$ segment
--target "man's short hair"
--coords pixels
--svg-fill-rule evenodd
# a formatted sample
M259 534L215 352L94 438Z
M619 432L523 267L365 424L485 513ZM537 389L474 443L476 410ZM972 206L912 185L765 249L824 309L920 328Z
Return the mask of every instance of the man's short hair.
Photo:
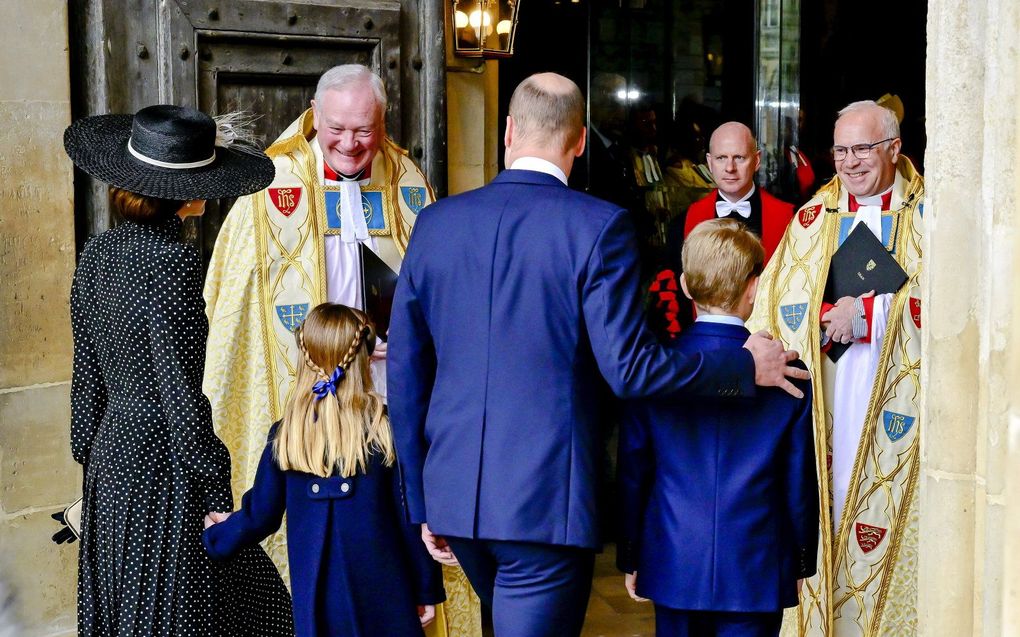
M698 224L685 239L682 250L682 263L688 292L695 303L703 307L715 307L731 311L736 308L751 279L761 274L765 257L764 250L758 237L742 223L732 219L715 219Z
M509 106L509 115L513 118L516 142L524 144L535 144L545 147L551 147L553 143L560 143L560 150L566 150L578 142L584 125L585 107L584 99L577 85L566 78L567 90L563 92L546 90L539 79L534 74L520 83L512 95Z
M368 67L360 64L346 64L333 67L324 73L320 78L317 85L314 98L317 104L321 102L324 93L328 90L342 90L351 86L361 84L366 84L370 87L377 102L381 113L385 113L387 105L387 95L382 79Z
M893 138L900 137L900 127L895 113L890 109L882 106L872 100L863 100L849 104L838 112L837 122L845 115L854 112L873 109L878 109L878 114L880 118L880 124L885 138Z

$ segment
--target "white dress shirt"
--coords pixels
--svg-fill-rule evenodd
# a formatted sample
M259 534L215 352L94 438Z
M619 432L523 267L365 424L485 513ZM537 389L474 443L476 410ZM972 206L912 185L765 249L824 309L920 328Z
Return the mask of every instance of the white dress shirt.
M545 173L554 176L566 186L568 182L567 177L563 170L551 162L537 157L526 156L515 159L509 168L515 170L527 170Z

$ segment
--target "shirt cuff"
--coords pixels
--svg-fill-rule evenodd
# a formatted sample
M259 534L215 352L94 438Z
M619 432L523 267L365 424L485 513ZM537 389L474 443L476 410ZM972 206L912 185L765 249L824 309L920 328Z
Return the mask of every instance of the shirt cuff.
M862 298L856 297L853 303L853 307L855 313L851 320L852 331L854 340L860 340L865 338L868 334L868 322L865 315L864 303Z

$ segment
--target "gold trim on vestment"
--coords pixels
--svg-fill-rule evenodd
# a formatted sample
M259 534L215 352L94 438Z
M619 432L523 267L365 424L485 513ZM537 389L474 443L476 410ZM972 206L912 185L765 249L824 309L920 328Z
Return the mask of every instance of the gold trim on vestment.
M900 383L919 369L919 361L902 360L910 366L899 370L890 381L893 352L905 337L903 320L911 320L904 312L912 291L917 284L920 268L896 294L888 316L900 318L887 324L875 376L884 382L874 382L854 463L851 482L848 487L836 542L840 548L833 566L833 577L838 574L847 555L845 550L850 544L851 523L860 513L857 507L862 503L860 477L867 459L879 452L874 442L877 435L881 410L893 397ZM911 501L920 437L918 433L907 449L897 455L898 461L892 471L873 476L864 501L877 490L890 488L897 475L906 468L908 474L900 499L889 495L889 502L898 504L898 508L888 531L890 543L883 558L884 564L838 600L833 599L832 606L833 613L852 598L857 599L862 610L868 608L857 592L865 589L875 580L879 581L866 634L875 634L881 624L881 613L891 580L891 575L902 538L901 529ZM913 184L907 183L903 195L903 203L895 212L894 227L898 234L890 233L890 242L895 241L896 260L906 271L910 266L907 244L913 234L913 216L916 205ZM916 414L913 426L920 432L920 414ZM837 248L834 241L830 246L830 256ZM877 456L873 464L878 465ZM852 579L848 571L848 582Z
M256 258L260 261L257 270L258 292L264 307L272 308L269 280L268 251L268 237L270 233L268 217L268 210L261 192L252 195L255 224ZM264 311L258 313L260 324L264 337L264 346L263 351L266 363L268 387L270 387L269 400L273 421L280 419L282 410L279 404L276 389L276 372L273 351L276 341L270 323Z

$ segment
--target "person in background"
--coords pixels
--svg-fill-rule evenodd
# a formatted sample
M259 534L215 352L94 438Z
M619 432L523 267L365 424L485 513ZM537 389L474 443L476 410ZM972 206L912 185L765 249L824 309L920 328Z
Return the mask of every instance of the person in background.
M687 237L698 224L715 218L732 218L740 222L762 239L766 263L772 256L793 216L793 205L774 197L755 183L754 178L761 162L761 154L753 135L748 127L738 122L726 122L712 133L706 158L717 188L691 205L684 220L683 237ZM690 305L678 297L676 277L680 274L671 268L668 272L662 272L656 277L660 288L651 290L653 309L663 317L658 322L667 326L665 331L667 339L675 338L694 318ZM683 238L673 244L672 250L682 250ZM671 298L663 299L662 292L673 292Z
M834 126L832 154L838 175L800 208L762 276L755 308L749 324L754 329L768 329L802 353L811 373L815 400L814 425L822 503L818 574L805 582L798 629L802 634L840 636L909 634L916 621L916 572L913 557L897 549L917 542L916 487L920 434L922 312L919 287L922 267L924 181L901 151L899 125L893 112L869 100L842 108ZM909 280L896 293L825 299L832 255L858 224L870 231L906 272ZM821 351L822 336L850 346L836 361Z

